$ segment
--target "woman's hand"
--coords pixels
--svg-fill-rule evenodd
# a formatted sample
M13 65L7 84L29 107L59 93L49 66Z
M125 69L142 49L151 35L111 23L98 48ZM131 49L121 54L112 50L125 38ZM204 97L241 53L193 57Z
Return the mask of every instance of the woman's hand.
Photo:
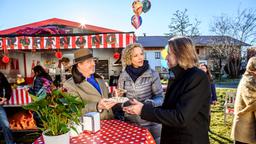
M117 102L108 101L108 100L104 98L102 99L98 102L98 110L103 110L104 109L108 110L112 108L116 103Z
M130 100L130 102L132 105L125 107L123 107L123 111L124 111L130 114L139 115L141 114L142 106L143 108L143 103L140 102L135 99L131 99L133 100Z
M112 94L114 98L115 97L119 97L123 96L123 95L126 91L127 90L116 88L118 89L114 89Z

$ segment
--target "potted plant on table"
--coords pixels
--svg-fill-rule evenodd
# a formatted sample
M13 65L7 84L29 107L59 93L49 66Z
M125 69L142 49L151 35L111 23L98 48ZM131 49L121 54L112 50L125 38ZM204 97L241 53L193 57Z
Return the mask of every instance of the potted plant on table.
M76 131L72 124L79 124L81 120L79 120L82 115L82 108L84 107L85 103L77 96L75 96L60 89L51 88L51 86L50 85L46 86L44 85L35 96L31 95L33 102L23 107L25 109L34 111L38 116L40 120L40 125L39 123L38 127L42 132L43 130L43 137L46 144L58 144L56 143L68 144L69 142L69 133L70 129L74 129ZM55 141L51 143L51 139ZM66 138L58 138L61 137L63 136ZM50 139L48 139L49 137L50 135ZM59 140L61 141L56 141Z

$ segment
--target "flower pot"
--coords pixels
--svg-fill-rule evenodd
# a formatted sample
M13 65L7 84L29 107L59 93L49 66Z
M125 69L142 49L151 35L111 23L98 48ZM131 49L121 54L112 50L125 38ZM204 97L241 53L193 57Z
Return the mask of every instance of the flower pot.
M76 130L70 129L70 136L73 137L79 136L83 131L83 126L80 124L72 124L72 125L77 131L78 132L74 131Z
M47 133L47 130L42 133L44 141L45 144L70 144L70 132L68 132L65 134L60 135L56 136L49 136L44 134Z

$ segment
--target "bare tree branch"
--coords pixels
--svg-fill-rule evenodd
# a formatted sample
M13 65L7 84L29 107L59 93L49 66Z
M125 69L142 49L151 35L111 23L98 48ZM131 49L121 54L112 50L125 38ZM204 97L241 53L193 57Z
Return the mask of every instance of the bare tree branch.
M234 37L240 40L251 44L251 42L255 41L256 27L256 11L252 9L245 9L241 11L240 12L240 8L237 13L237 16L234 18L233 23Z
M244 42L251 43L256 41L256 36L255 38L256 30L256 11L251 9L245 9L241 11L239 8L237 14L238 15L233 18L230 17L226 15L222 15L214 18L214 22L212 23L210 27L210 31L225 38L229 38L225 36L230 36L235 38L241 41L241 43ZM235 78L239 76L239 74L241 63L242 58L241 55L241 48L242 44L238 45L235 45L234 42L227 39L222 39L223 44L220 48L218 45L213 46L209 53L211 58L217 61L225 62L225 71L231 76L229 77ZM222 65L222 63L219 63L220 72L221 71Z
M231 31L230 30L232 26L231 23L231 18L229 18L229 17L225 15L221 15L220 17L215 17L213 22L210 27L210 31L218 35L222 36L231 34Z

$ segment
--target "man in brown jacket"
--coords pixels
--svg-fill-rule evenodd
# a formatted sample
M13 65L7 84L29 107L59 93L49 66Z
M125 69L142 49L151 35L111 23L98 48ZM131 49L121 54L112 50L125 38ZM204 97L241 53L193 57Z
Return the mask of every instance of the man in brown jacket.
M116 103L115 102L111 102L106 100L107 99L109 94L108 89L102 77L95 73L95 63L91 51L87 49L81 49L74 52L74 64L72 67L71 74L72 72L72 78L68 79L64 84L63 86L67 89L67 91L79 96L84 100L86 104L84 110L83 108L83 113L92 112L100 112L100 115L101 119L112 119L113 117L113 113L111 109Z

